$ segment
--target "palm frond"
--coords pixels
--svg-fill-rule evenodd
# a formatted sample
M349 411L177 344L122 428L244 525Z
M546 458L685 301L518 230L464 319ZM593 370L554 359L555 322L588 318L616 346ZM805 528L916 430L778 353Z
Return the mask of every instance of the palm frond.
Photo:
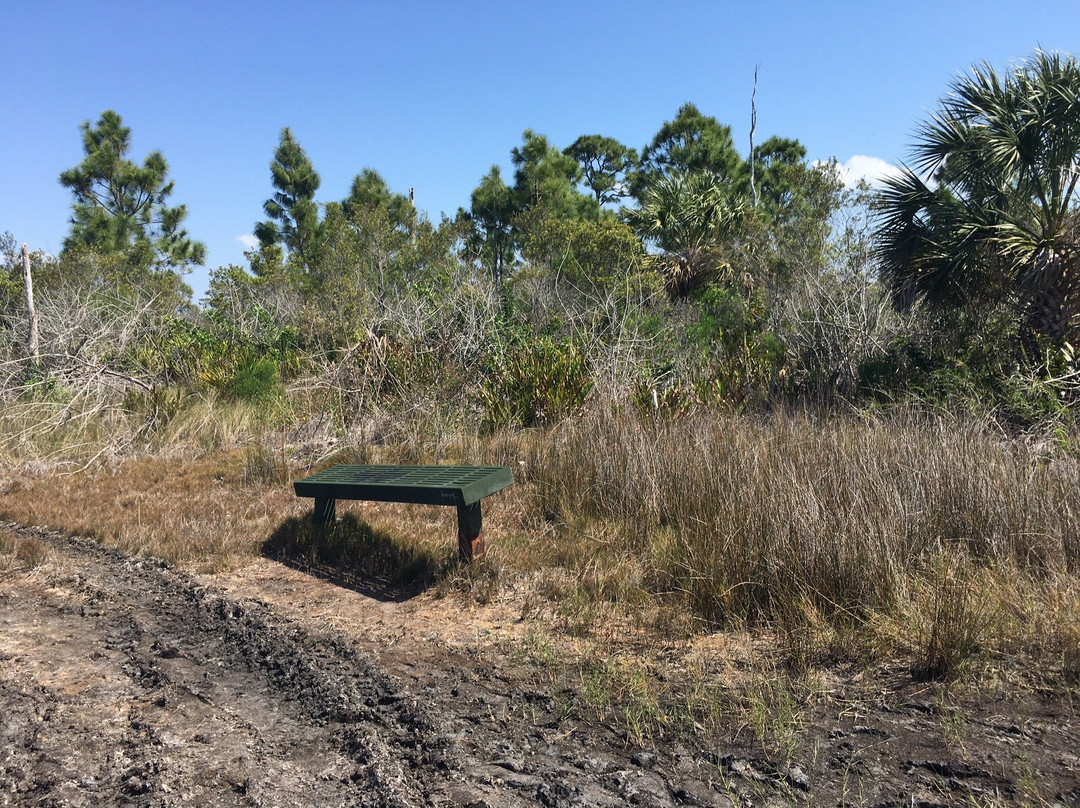
M1080 171L1080 66L1075 57L1041 52L1001 73L984 63L954 82L948 95L917 133L912 167L886 183L878 197L879 223L877 248L881 277L898 304L910 305L917 297L944 306L963 296L1015 293L1022 306L1040 307L1053 339L1076 336L1059 330L1080 320L1062 306L1080 307L1080 294L1072 294L1073 277L1080 274L1075 222ZM937 183L932 188L915 171Z

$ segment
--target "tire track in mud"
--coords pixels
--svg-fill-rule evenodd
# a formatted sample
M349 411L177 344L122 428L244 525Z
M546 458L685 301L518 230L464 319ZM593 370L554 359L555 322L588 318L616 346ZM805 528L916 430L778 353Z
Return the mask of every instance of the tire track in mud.
M132 558L81 537L0 521L0 530L46 544L48 560L34 570L0 574L0 805L121 805L133 807L187 805L355 805L367 808L464 805L473 808L516 806L732 805L712 784L716 766L688 754L668 776L656 771L656 755L637 754L605 727L582 729L562 719L553 700L500 677L488 664L431 666L425 684L410 692L337 634L314 632L278 616L263 602L237 599L157 560ZM525 711L535 719L516 723L510 716Z
M959 749L942 741L943 717L922 691L902 683L867 700L808 712L800 759L779 763L734 738L698 744L691 737L642 751L614 727L572 718L561 695L498 659L426 645L383 651L378 665L344 633L318 628L301 613L235 594L155 560L133 558L84 538L0 521L0 533L41 543L45 552L0 555L0 639L0 806L361 806L365 808L548 806L756 806L866 804L876 808L994 806L1022 801L1029 785L1042 799L1028 802L1063 808L1080 807L1080 724L1071 705L1029 698L1030 704L971 704ZM1031 785L1018 775L1017 762L1031 766Z
M414 806L428 803L442 791L438 782L446 745L433 723L363 657L334 636L316 636L276 620L265 605L233 599L157 561L132 559L90 541L48 531L0 523L9 533L37 539L49 547L50 562L17 582L9 575L0 599L4 650L0 656L0 804L128 804L136 806L194 804ZM44 645L60 664L36 662Z

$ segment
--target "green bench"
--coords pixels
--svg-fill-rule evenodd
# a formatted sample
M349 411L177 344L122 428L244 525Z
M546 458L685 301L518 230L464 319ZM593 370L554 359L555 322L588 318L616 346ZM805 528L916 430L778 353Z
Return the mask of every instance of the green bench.
M341 499L453 506L457 507L459 551L463 560L470 561L484 556L485 548L482 533L481 499L514 483L509 467L357 465L338 465L293 483L296 496L314 498L314 520L323 525L335 520L336 501Z

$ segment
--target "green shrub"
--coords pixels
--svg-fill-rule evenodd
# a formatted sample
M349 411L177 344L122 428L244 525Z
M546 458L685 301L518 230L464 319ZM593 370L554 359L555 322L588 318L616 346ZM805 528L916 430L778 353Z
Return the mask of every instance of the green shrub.
M280 392L280 381L277 363L270 359L262 357L250 359L239 367L228 385L228 393L237 400L254 402L267 400L272 398Z
M585 353L570 338L556 339L548 335L531 337L517 334L508 342L495 350L487 368L487 374L482 381L480 393L485 422L490 426L539 426L554 423L579 409L585 401L593 385Z

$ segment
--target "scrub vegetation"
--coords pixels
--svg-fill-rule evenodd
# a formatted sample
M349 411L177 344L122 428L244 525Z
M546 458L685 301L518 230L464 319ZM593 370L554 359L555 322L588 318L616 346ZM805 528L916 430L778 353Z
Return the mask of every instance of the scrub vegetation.
M1001 71L982 65L958 80L915 139L911 168L879 190L844 188L833 164L811 164L798 140L772 136L741 156L728 127L687 103L639 150L595 134L561 148L530 129L511 153L511 173L493 165L458 214L433 223L366 167L343 201L317 200L320 177L288 127L271 162L272 191L247 265L214 268L206 300L195 306L182 276L205 252L184 230L163 155L129 160L129 133L113 110L83 125L84 161L59 175L75 196L71 233L59 257L30 251L38 337L31 351L22 258L10 233L0 248L0 516L75 531L128 551L208 572L235 569L261 553L338 579L398 593L514 601L536 626L518 652L558 681L577 678L578 707L622 724L634 738L713 728L736 714L775 756L793 744L801 707L822 697L821 671L899 662L913 679L958 687L1075 694L1080 678L1080 342L1080 207L1080 65L1072 56L1038 53ZM486 504L488 558L467 569L454 564L452 515L410 506L366 505L326 532L307 523L290 481L335 462L509 464L518 483ZM709 668L660 677L648 648L725 632L765 645L738 691L716 689ZM46 549L0 536L4 556L38 564Z

